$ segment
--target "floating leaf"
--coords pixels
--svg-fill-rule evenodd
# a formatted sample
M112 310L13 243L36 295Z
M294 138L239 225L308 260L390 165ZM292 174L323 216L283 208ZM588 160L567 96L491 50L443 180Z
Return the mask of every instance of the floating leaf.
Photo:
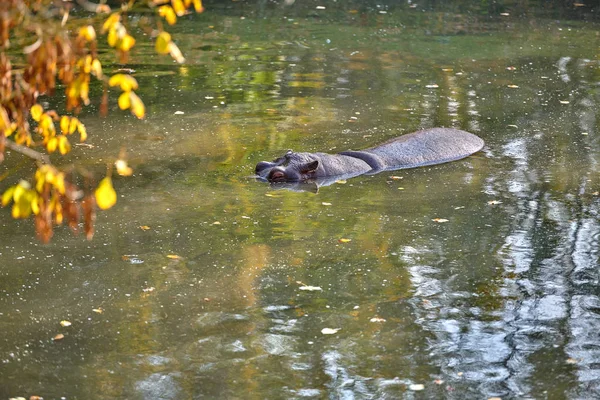
M63 339L64 339L64 335L62 334L58 334L52 339L55 341L59 341Z
M323 328L321 331L321 333L325 335L330 335L335 334L342 328L334 328L336 329L330 328Z
M152 229L148 226L144 225L139 227L141 228L140 229L144 230L144 231Z
M72 325L70 321L65 320L61 320L63 321L60 321L60 325L63 327L67 327Z
M170 259L174 259L178 260L182 258L178 255L172 254L168 254L170 255L165 256Z
M501 204L502 202L498 200L490 200L492 201L488 201L487 204L490 205L494 205Z
M322 202L322 205L325 206L331 206L332 204L333 203L326 202Z
M348 243L352 241L352 239L346 238L342 238L338 239L338 242L341 243Z
M507 85L508 88L519 88L519 87L518 85L510 84L512 85Z
M94 312L100 314L101 314L105 311L101 308L95 308L91 310Z
M109 209L115 204L117 200L117 196L113 186L111 178L107 176L101 180L98 186L95 191L95 196L96 202L99 208L103 210Z
M395 175L388 177L393 180L400 180L404 178L400 176L396 176Z
M378 317L374 317L369 320L369 321L374 323L378 323L385 322L386 320L386 319Z
M449 221L448 219L440 218L436 218L434 219L431 220L438 223L444 223Z
M429 84L431 85L426 85L426 88L438 88L440 87L436 84Z
M322 291L322 288L317 286L308 286L307 285L299 287L299 290L308 291Z
M120 159L116 161L115 162L115 166L117 170L117 173L122 176L131 176L133 172L132 168L128 166L127 162L124 160Z
M409 390L416 391L420 391L424 390L424 385L422 384L413 384L409 385Z

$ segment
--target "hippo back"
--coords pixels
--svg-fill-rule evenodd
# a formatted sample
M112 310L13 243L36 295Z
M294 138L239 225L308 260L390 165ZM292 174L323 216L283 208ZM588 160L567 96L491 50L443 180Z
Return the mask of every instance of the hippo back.
M410 168L443 163L464 158L482 149L485 142L477 136L468 132L451 128L432 128L404 135L363 151L375 154L382 160L388 170L393 169Z

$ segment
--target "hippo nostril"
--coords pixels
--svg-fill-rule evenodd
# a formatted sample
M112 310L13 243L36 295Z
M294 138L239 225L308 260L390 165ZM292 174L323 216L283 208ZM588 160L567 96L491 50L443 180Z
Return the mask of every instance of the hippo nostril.
M272 171L270 175L269 180L274 181L283 181L285 180L285 176L283 172L282 171L274 170L276 171Z

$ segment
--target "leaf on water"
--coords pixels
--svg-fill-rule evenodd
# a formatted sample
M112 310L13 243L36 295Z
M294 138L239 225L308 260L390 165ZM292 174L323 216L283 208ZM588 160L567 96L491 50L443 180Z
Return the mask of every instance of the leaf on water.
M331 206L332 204L333 203L326 202L322 202L322 205L327 206Z
M112 184L112 181L110 177L104 177L100 182L95 192L95 196L96 202L99 208L103 210L109 209L115 204L117 200L117 196Z
M58 334L52 339L55 341L59 341L63 339L64 339L64 335L62 334Z
M115 166L117 170L117 173L122 176L131 176L133 172L132 168L128 166L127 162L124 160L120 159L116 161L115 162Z
M409 390L416 391L420 391L424 390L424 385L422 384L413 384L409 385Z
M345 184L348 182L345 180L336 180L335 183L338 184Z
M426 88L439 88L439 85L435 84L429 84L431 85L426 85Z
M101 308L95 308L91 310L94 312L100 314L101 314L105 311Z
M151 292L155 290L155 287L151 287L147 288L143 288L143 290L142 288L143 292Z
M182 111L175 111L174 115L182 115L185 113Z
M516 70L516 67L512 66L509 66L505 68L508 69L506 70L512 71Z
M341 243L348 243L352 241L352 239L348 238L342 238L338 239L338 242Z
M388 177L393 180L399 180L404 178L400 176L396 176L395 175Z
M509 127L513 128L518 129L518 126L513 124L508 125L506 126Z
M561 100L560 101L559 100L560 104L569 104L570 102L571 101Z
M501 204L502 202L498 200L490 200L492 201L488 201L487 204L490 205L494 205Z
M142 229L144 231L152 229L148 226L144 225L139 227L141 228L139 229Z
M299 287L299 290L308 291L322 291L322 288L317 286L310 286L307 285Z
M566 361L567 364L576 364L579 362L576 359L572 358L568 358Z
M398 187L398 190L405 190L405 188L403 187Z
M512 85L507 85L508 88L519 88L519 87L518 85L510 84Z
M440 218L436 218L434 219L431 220L438 223L444 223L449 221L448 219Z
M178 260L181 259L181 256L173 254L170 254L166 256L167 258L172 259Z
M370 319L370 322L377 323L386 322L386 319L378 317L374 317Z
M330 328L323 328L321 331L321 333L325 335L330 335L335 334L342 328L334 328L336 329Z
M60 325L63 327L67 327L72 325L70 321L65 320L61 320L63 321L60 321Z
M212 225L220 225L222 224L218 221L216 221L211 224Z

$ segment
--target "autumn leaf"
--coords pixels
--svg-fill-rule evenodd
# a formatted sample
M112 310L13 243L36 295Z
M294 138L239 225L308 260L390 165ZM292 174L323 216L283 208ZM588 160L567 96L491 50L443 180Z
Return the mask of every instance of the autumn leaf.
M101 180L95 192L95 196L96 202L99 208L103 210L109 209L115 204L117 200L117 196L115 191L113 187L111 178L107 176Z
M67 327L72 325L70 321L65 320L61 320L63 321L60 321L60 325L63 327Z
M352 239L346 238L342 238L338 239L338 242L341 243L348 243L352 241Z
M329 335L337 333L341 328L334 328L336 329L330 328L323 328L321 331L321 333L325 335Z
M54 336L53 340L55 341L59 341L63 339L64 339L64 335L62 334L58 334Z
M448 219L440 218L436 218L434 219L431 220L438 223L444 223L449 221Z
M169 43L171 43L171 35L167 32L162 31L158 36L156 40L155 48L158 54L168 54L169 52Z

